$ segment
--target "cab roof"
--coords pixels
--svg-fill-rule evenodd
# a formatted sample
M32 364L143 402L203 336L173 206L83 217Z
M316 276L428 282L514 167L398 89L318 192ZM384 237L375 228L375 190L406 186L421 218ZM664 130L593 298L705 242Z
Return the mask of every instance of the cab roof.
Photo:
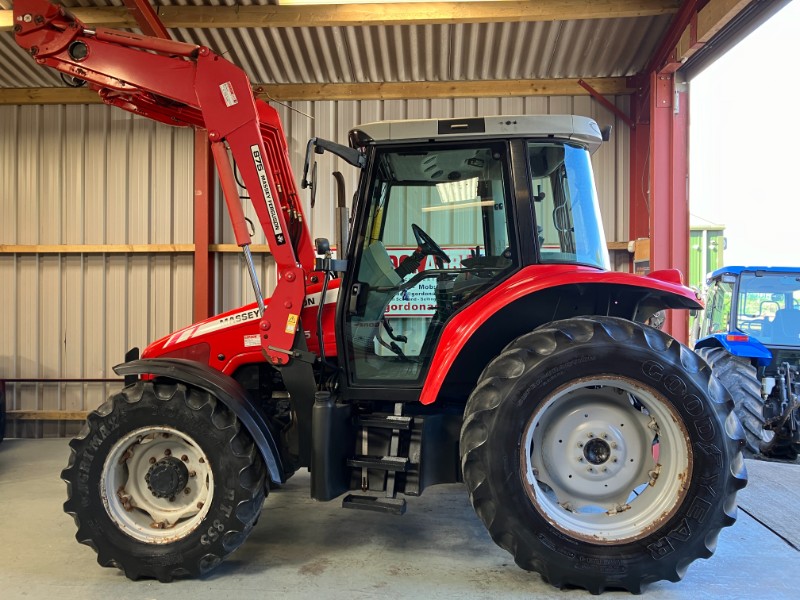
M760 266L727 266L716 270L710 274L709 279L715 278L723 274L729 274L740 275L744 272L755 272L759 271L771 273L796 273L800 274L800 266L796 267L782 267Z
M587 117L571 115L519 115L515 116L491 116L456 119L429 119L373 122L358 126L350 132L351 145L364 145L377 142L464 139L499 137L520 137L551 138L555 140L572 141L584 146L592 153L602 144L602 135L599 127L593 119Z

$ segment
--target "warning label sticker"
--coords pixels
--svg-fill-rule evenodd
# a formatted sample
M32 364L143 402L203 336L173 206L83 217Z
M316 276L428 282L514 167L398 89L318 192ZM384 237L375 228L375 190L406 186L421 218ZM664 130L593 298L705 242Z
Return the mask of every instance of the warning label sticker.
M299 315L295 314L289 314L285 330L286 334L294 334L296 330L298 322Z
M244 347L260 347L261 345L260 336L256 334L257 335L244 335Z
M238 100L236 96L231 83L229 82L225 82L219 86L223 96L226 106L229 107L238 104Z

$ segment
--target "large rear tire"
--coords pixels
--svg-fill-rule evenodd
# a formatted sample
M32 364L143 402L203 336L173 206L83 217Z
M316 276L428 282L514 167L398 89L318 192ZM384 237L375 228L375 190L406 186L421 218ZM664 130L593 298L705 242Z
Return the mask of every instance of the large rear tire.
M758 380L755 367L745 358L735 356L720 347L697 348L696 353L708 363L713 373L729 391L734 401L734 412L742 424L745 435L745 446L743 450L745 456L750 457L758 455L761 451L762 446L770 442L773 435L765 431L765 420L763 415L764 403L761 394L761 386Z
M576 586L597 594L614 587L640 593L643 584L665 579L677 582L694 559L711 557L720 528L733 524L736 516L735 493L747 483L740 447L743 436L728 393L693 352L659 331L621 319L600 317L571 319L552 323L518 338L487 366L468 402L461 434L462 467L471 502L495 542L510 552L520 567L538 572L555 587Z
M166 582L183 575L198 576L216 567L222 559L241 545L258 518L266 493L266 468L249 434L230 410L206 392L175 383L139 382L114 395L89 416L81 433L69 444L72 450L69 463L62 473L69 493L63 509L76 520L78 541L96 549L99 565L120 568L130 580L147 577Z

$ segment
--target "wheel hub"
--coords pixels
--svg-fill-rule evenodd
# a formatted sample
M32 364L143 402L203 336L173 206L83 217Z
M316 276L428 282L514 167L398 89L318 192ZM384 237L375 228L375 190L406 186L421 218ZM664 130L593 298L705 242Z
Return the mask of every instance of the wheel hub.
M584 456L589 463L596 465L601 465L609 460L611 453L611 448L609 444L603 440L598 438L593 438L584 445L583 452Z
M185 489L189 478L189 472L185 465L177 458L170 456L160 460L152 466L145 475L145 479L148 488L156 498L174 498L177 493Z

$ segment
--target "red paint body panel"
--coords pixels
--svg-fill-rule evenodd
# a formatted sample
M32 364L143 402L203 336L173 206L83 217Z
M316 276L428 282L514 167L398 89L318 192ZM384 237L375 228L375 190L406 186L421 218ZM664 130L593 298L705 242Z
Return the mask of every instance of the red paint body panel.
M428 373L420 398L422 404L434 403L449 371L459 354L470 338L488 318L506 306L523 297L548 288L579 283L590 284L622 285L656 290L684 298L690 308L702 308L693 291L675 281L677 271L656 272L644 277L626 273L602 271L594 268L571 265L539 265L527 267L499 286L491 290L478 302L473 303L457 314L447 323L440 339L434 360Z
M142 358L154 358L184 352L197 345L205 343L209 345L209 365L230 376L243 364L267 361L261 350L260 320L256 302L193 324L151 343L142 353ZM307 345L311 352L319 353L317 333L317 316L321 283L309 285L305 305L301 312L301 324L306 336ZM329 283L322 323L326 356L335 356L337 352L335 333L336 300L338 296L340 280L336 279ZM246 346L247 339L258 345Z

